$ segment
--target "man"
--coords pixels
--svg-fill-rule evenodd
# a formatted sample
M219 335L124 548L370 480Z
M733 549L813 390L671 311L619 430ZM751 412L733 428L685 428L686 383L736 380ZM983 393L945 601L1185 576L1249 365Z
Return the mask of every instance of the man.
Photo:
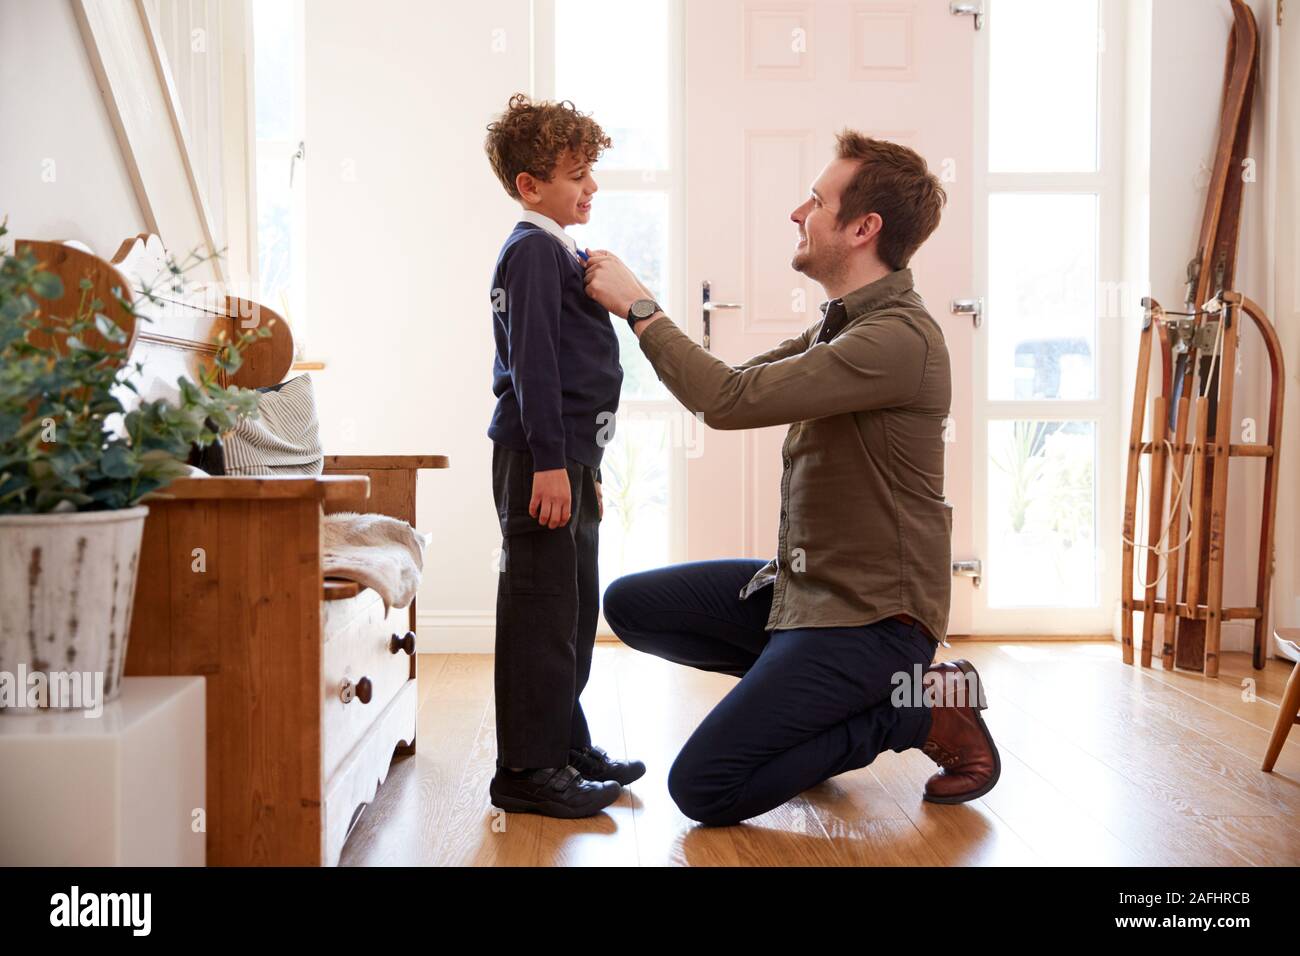
M990 791L1000 774L999 755L979 712L986 704L977 672L966 660L932 664L937 643L945 642L949 610L951 513L943 494L943 430L951 395L949 360L941 331L914 290L908 260L937 226L946 195L918 153L847 130L837 136L837 152L791 217L799 231L792 267L823 285L822 317L797 337L734 368L699 347L661 311L652 296L617 257L598 250L587 263L587 292L609 311L628 318L644 353L672 394L713 428L736 429L786 424L777 555L772 561L730 560L695 562L619 578L605 592L605 617L624 643L666 659L742 678L687 741L668 775L669 792L685 815L706 824L733 824L767 811L828 777L867 765L882 751L919 747L941 767L926 783L924 799L955 804ZM910 685L924 671L924 690Z

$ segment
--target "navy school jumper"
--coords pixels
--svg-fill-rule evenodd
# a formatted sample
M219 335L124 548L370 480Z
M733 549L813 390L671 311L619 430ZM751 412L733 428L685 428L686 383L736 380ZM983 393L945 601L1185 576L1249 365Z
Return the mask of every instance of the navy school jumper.
M556 238L531 223L519 222L500 250L491 286L496 352L493 371L493 393L498 399L487 433L492 440L509 448L531 453L536 471L564 468L566 457L598 470L605 446L613 434L623 374L619 361L619 343L608 311L586 294L583 267Z

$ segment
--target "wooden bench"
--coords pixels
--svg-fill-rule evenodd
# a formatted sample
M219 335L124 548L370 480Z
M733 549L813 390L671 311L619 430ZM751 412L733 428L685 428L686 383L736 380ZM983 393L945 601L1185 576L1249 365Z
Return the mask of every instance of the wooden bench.
M393 755L415 753L417 704L416 605L385 612L380 595L353 582L323 578L321 529L324 512L377 511L416 524L416 472L449 467L445 455L329 456L320 477L211 477L178 479L149 498L126 666L129 675L203 675L207 682L207 801L203 814L210 865L334 865L356 818L386 778ZM217 334L234 335L240 322L270 323L271 336L255 342L229 383L251 388L279 383L290 371L294 344L289 326L269 309L236 297L206 295L180 285L158 291L159 303L136 293L135 307L154 321L130 328L129 356L143 365L139 397L123 395L124 403L174 393L178 374L193 376L214 355ZM101 299L112 288L152 287L167 256L156 236L140 236L125 240L112 263L57 243L22 242L63 279L67 295L75 295L82 276L90 276Z

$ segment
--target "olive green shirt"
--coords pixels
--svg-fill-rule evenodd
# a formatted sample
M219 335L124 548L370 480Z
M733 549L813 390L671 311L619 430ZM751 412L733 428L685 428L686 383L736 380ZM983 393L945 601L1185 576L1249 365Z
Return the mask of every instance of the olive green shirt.
M910 269L901 269L822 306L823 317L799 335L735 368L700 347L672 321L658 320L643 328L640 347L668 389L687 408L716 429L744 429L790 424L784 445L777 555L739 592L742 599L768 584L775 586L767 629L860 626L902 613L916 618L935 639L946 644L951 586L951 508L944 496L944 429L952 398L949 358L942 332L915 291Z

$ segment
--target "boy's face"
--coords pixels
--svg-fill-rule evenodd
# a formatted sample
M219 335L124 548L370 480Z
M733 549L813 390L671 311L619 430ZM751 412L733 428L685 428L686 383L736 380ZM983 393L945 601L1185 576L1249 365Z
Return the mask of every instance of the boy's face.
M583 155L567 149L558 159L549 182L542 181L528 173L521 173L515 182L525 207L548 216L562 227L589 222L592 197L598 188L592 172L592 166Z

